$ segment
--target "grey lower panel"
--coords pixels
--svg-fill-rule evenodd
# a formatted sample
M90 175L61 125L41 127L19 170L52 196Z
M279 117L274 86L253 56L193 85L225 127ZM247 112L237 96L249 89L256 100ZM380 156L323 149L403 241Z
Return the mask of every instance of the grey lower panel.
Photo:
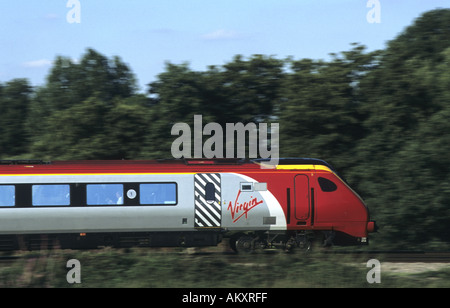
M111 246L117 248L142 247L192 247L215 246L221 241L222 237L221 233L217 231L196 231L192 232L138 232L116 233L93 233L71 234L40 234L18 235L0 235L0 251L17 250L67 249L93 249L105 246Z

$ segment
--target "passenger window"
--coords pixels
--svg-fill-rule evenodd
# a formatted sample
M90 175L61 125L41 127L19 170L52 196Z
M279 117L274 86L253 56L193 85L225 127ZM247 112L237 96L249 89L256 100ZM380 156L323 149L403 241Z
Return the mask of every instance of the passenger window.
M32 185L32 206L66 206L70 205L70 185Z
M87 202L88 205L124 205L123 198L123 184L89 184L86 186Z
M140 184L140 204L145 205L177 205L177 187L176 183L150 183L148 184Z
M11 207L15 206L15 186L11 185L3 185L1 186L0 187L0 207Z
M327 192L332 192L337 190L337 185L332 181L322 177L319 177L318 180L320 186L322 190L322 191Z

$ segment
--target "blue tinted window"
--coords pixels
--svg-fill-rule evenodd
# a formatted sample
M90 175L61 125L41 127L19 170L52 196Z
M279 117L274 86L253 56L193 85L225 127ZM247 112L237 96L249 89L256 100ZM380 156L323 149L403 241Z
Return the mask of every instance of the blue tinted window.
M3 185L1 186L0 187L0 207L10 207L15 206L15 186L11 185Z
M140 184L140 203L147 205L177 205L177 194L176 189L177 191L176 183L153 183L149 184Z
M209 182L205 185L205 198L208 203L214 202L215 198L215 187L213 183Z
M86 186L87 200L87 205L123 205L123 184L90 184Z
M32 185L32 206L63 206L70 205L70 185Z

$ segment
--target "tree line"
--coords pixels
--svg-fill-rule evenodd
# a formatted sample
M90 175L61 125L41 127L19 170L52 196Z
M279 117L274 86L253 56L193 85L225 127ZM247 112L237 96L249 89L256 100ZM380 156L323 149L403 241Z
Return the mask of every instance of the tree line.
M449 248L450 238L450 9L439 9L425 13L381 50L370 52L361 44L352 44L348 50L330 56L330 60L281 58L257 54L247 58L237 55L225 65L212 65L203 71L191 70L188 63L179 64L167 63L165 69L148 87L147 94L139 93L135 76L128 65L118 57L108 58L93 49L87 49L79 63L61 55L56 58L43 86L33 88L27 79L15 79L0 85L0 159L140 159L171 158L171 145L176 137L170 135L173 124L181 122L192 124L195 115L202 115L203 123L216 122L224 126L228 123L280 123L280 157L312 157L324 159L336 167L338 171L365 200L380 226L379 233L374 236L374 242L381 247L403 249L416 248L439 249Z

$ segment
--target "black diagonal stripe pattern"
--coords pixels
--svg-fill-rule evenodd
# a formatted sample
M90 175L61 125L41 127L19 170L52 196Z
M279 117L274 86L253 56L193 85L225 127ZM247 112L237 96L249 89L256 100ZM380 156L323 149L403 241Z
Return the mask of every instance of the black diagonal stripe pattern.
M195 227L220 227L221 223L221 208L220 204L221 200L221 196L220 173L199 173L194 176L195 214ZM212 183L214 187L214 202L206 202L206 187L208 183Z

